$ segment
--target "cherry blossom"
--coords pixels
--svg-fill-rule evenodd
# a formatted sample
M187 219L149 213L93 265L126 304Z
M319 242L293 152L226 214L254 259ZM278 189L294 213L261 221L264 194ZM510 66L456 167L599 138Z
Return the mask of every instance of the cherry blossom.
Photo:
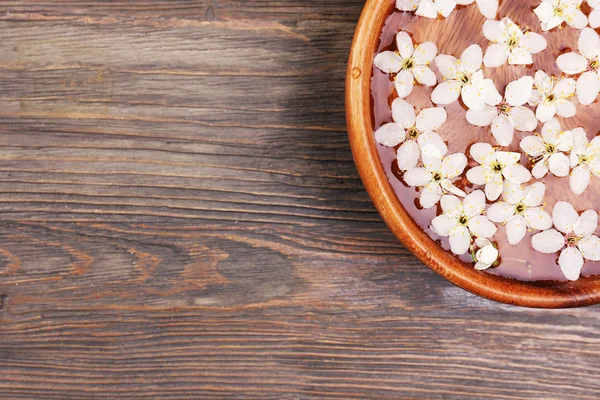
M440 202L443 213L435 218L431 222L431 229L437 234L444 237L449 237L450 248L453 253L459 255L467 252L471 244L471 237L490 238L495 235L497 228L486 216L482 215L485 208L485 195L481 190L477 190L467 195L462 202L458 197L451 195L443 195Z
M525 167L519 164L521 154L516 152L497 151L493 149L491 145L487 143L475 143L470 150L471 157L481 165L468 170L466 176L470 182L476 185L485 185L485 194L490 201L494 201L498 199L503 190L503 186L504 180L511 183L520 184L527 182L531 179L531 174Z
M493 43L487 48L484 59L484 65L487 67L498 67L505 64L508 60L509 64L525 65L533 63L532 54L536 54L546 49L547 43L544 37L534 32L528 32L524 33L513 21L508 18L504 18L500 21L488 20L483 24L483 33L485 37Z
M476 261L475 268L477 270L484 270L490 268L497 260L499 256L499 253L497 249L488 239L482 238L475 238L475 244L478 248L474 255L474 261Z
M482 15L488 19L495 19L497 14L499 4L497 0L457 0L457 5L468 5L476 2L478 8Z
M557 64L560 69L567 74L571 75L583 73L577 80L576 87L576 91L579 102L584 105L589 105L595 101L600 91L600 63L599 59L600 51L600 40L599 36L594 29L588 28L584 28L580 33L578 41L578 49L580 54L573 52L566 53L561 55L557 58Z
M503 99L498 95L501 101L496 104L488 105L486 104L483 109L478 111L472 110L467 111L466 118L469 123L478 126L485 126L492 125L491 131L495 139L499 145L504 146L510 145L513 139L514 129L529 132L534 130L537 126L537 120L534 112L530 109L523 106L529 99L531 95L533 83L533 78L529 76L525 76L508 84L505 91L505 98Z
M432 101L437 104L447 105L453 103L461 96L464 103L471 109L476 110L480 110L484 108L485 104L497 104L501 99L491 79L484 79L481 69L483 54L481 48L477 45L471 45L462 53L460 61L449 55L438 55L435 59L436 65L444 77L445 81L436 86L431 96Z
M540 182L536 182L524 188L519 185L509 184L505 185L502 195L503 201L499 201L493 204L488 208L487 213L488 218L493 222L505 224L505 230L509 244L514 245L518 244L524 237L528 229L541 230L549 229L552 225L552 218L544 209L543 199L545 194L546 186Z
M587 2L591 9L592 9L588 17L589 21L589 26L594 29L600 27L600 0L587 0Z
M570 187L573 193L580 195L585 191L589 183L592 174L596 176L600 176L600 136L595 137L591 142L588 142L587 133L581 128L572 129L573 143L573 147L570 153L570 165L572 169L570 176Z
M541 22L542 31L548 31L561 25L564 21L570 26L576 29L582 29L587 25L588 20L584 13L580 10L580 6L583 0L543 0L538 7L534 9L534 12L538 17Z
M556 115L566 118L573 117L576 113L576 107L570 100L574 95L576 84L575 80L568 78L564 78L557 81L555 77L550 77L543 71L536 71L534 78L535 87L529 100L530 105L537 105L536 116L541 122L546 122Z
M461 153L456 153L440 158L433 158L423 157L422 162L423 166L412 169L404 174L404 180L408 186L415 187L421 187L420 196L420 203L423 208L430 208L437 204L444 193L449 192L459 196L465 196L465 192L452 184L451 180L462 174L467 162L466 156Z
M455 0L396 0L396 8L402 11L416 11L416 15L434 19L440 15L444 17L448 17L452 11L453 11L457 4Z
M573 137L571 131L563 131L557 118L553 118L543 125L541 136L537 134L525 137L521 140L520 145L521 149L531 157L531 161L535 164L532 170L532 174L535 178L540 179L544 177L549 171L556 176L561 177L568 176L570 163L569 159L563 152L569 152L573 145Z
M437 82L437 78L433 72L429 67L430 62L434 59L437 53L437 46L432 42L424 42L415 47L410 37L407 32L401 31L396 36L397 52L387 51L377 54L374 60L374 64L382 71L389 74L396 74L394 81L395 87L399 97L404 98L411 94L413 89L415 80L419 83L426 86L434 86Z
M598 213L593 210L588 210L579 215L570 203L560 201L555 204L552 212L553 228L537 234L532 237L532 247L539 252L550 254L560 251L558 262L561 270L566 278L573 281L578 279L585 260L600 261L600 240L594 233L598 224Z
M434 132L446 121L447 115L446 111L440 107L423 109L416 117L415 108L403 99L397 97L392 103L392 117L394 122L383 125L375 132L375 138L377 142L385 146L394 147L402 143L397 152L398 167L404 171L414 169L421 155L440 158L446 154L447 146L438 134Z

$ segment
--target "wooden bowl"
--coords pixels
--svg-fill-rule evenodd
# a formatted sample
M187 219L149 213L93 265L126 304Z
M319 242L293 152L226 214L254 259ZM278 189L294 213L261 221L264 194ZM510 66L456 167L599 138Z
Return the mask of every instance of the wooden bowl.
M600 302L600 276L583 277L573 282L538 281L534 282L524 282L475 270L472 265L466 265L451 254L443 249L420 228L400 203L385 173L379 157L373 133L374 127L372 115L371 92L370 88L374 55L385 20L392 12L395 4L395 0L367 0L356 30L349 57L346 84L346 106L347 124L353 157L362 180L374 204L382 217L394 234L423 262L437 273L456 285L477 295L500 302L527 307L552 308L561 308L591 305Z

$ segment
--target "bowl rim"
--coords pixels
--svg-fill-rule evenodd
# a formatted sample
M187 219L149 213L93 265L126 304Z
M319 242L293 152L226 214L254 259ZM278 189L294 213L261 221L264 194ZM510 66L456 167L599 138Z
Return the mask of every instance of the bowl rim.
M348 134L354 160L363 183L371 199L379 213L390 229L401 242L426 265L453 284L482 297L503 303L527 307L546 308L562 308L592 305L600 302L600 275L585 277L573 282L545 281L526 282L478 271L466 265L443 249L420 228L401 204L387 178L379 157L373 133L370 86L374 54L385 20L393 11L395 0L367 0L358 23L350 50L346 78L346 114Z

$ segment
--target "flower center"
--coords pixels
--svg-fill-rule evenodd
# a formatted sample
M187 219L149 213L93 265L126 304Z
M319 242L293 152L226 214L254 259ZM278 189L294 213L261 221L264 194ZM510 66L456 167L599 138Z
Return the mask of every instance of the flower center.
M546 96L546 100L549 102L551 102L555 101L556 98L554 94L555 93L551 93Z
M587 164L590 160L589 156L585 154L583 154L578 156L578 160L579 164Z
M500 114L507 115L511 110L510 104L503 102L497 106L497 109Z
M495 161L491 164L491 168L494 172L498 173L500 173L503 171L504 165L497 161Z
M570 232L565 238L565 242L566 246L571 247L573 247L577 245L581 238L582 237L577 236L574 232Z
M519 38L515 35L513 35L508 39L507 44L510 49L513 49L518 46L519 42Z
M414 140L418 138L418 137L421 133L416 127L415 125L407 130L407 135L409 138L410 139Z
M589 61L588 69L592 71L597 71L600 67L600 62L597 57Z
M410 58L404 59L402 63L402 69L405 70L411 70L415 67L415 63L413 58L411 56Z
M559 3L554 9L554 14L555 16L562 17L564 10L565 12L565 7L564 5Z
M515 207L515 212L520 215L521 214L526 210L526 208L525 204L521 203L518 203Z
M552 154L556 152L557 151L557 147L553 144L549 143L546 143L545 146L546 153L548 153Z
M458 74L458 79L463 85L467 85L470 84L471 80L471 74L463 72Z
M457 221L458 221L458 224L462 226L466 226L468 224L469 220L467 216L463 214L461 214Z
M432 178L434 182L438 182L442 180L443 179L443 175L439 172L437 172L433 174Z

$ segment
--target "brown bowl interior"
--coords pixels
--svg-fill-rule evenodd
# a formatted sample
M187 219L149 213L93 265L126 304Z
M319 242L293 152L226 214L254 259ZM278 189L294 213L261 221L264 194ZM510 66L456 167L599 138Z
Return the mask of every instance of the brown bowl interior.
M600 302L600 276L582 277L576 282L525 282L477 271L472 266L466 265L444 250L428 236L414 221L400 203L387 178L380 161L373 135L372 107L370 86L374 53L385 21L394 8L395 0L367 0L357 27L350 52L346 81L346 114L350 142L354 159L363 182L374 204L382 217L394 234L422 261L437 273L458 286L482 297L505 303L528 307L554 308L575 307L595 304Z

